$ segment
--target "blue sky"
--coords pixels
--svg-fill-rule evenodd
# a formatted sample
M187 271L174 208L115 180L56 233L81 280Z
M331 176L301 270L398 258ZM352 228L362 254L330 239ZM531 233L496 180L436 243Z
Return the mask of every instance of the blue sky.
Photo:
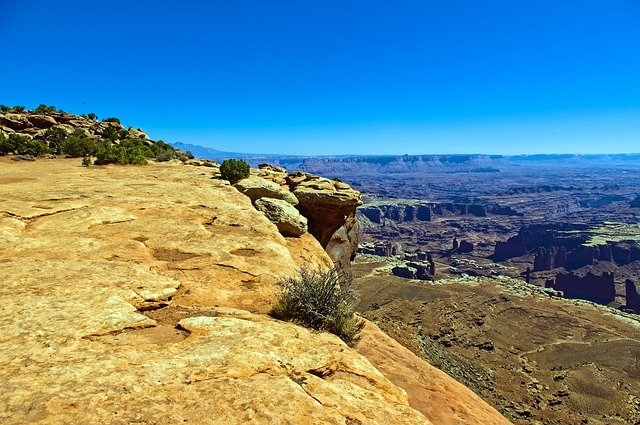
M603 153L640 151L640 0L579 1L349 1L81 1L0 1L0 103L33 107L44 102L74 113L96 112L100 117L118 116L125 124L143 128L152 138L205 145L226 151L305 154L532 153Z

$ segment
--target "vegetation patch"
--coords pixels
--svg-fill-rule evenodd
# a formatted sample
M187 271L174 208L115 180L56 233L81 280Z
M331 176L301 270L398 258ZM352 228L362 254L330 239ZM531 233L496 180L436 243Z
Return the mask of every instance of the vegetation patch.
M349 345L354 345L365 322L355 315L354 303L358 295L348 282L341 282L339 273L334 269L328 272L314 271L306 269L301 269L299 276L285 278L278 282L281 292L271 313L274 318L289 321L314 330L330 332L336 335Z
M248 177L250 172L250 168L248 163L241 159L225 159L220 166L220 172L223 179L228 180L232 185L241 180Z

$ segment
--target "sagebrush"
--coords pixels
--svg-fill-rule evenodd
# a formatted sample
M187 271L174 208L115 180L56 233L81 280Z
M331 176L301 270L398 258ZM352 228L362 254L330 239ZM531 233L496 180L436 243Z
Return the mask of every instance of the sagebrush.
M342 279L338 271L334 269L327 272L314 270L302 269L299 276L286 278L278 282L281 292L272 310L272 316L278 319L290 321L315 330L331 332L339 337L349 345L353 345L357 340L364 322L355 315L354 303L357 297L357 293L351 286L350 282Z

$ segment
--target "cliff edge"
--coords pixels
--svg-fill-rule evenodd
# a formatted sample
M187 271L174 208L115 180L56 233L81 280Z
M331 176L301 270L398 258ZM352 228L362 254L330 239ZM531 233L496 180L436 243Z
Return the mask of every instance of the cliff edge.
M265 316L276 294L275 282L306 264L325 269L340 261L347 248L331 258L310 231L295 237L287 236L238 189L213 176L213 169L172 164L156 164L143 167L81 167L78 160L54 159L25 163L0 158L0 289L2 298L0 352L0 388L6 399L0 408L2 423L325 423L428 424L431 413L435 423L460 423L460 417L448 414L440 403L412 402L412 389L385 372L364 350L353 350L333 335L315 332ZM483 412L484 423L507 422L480 399L459 409ZM454 400L457 394L444 387L434 388L441 400ZM330 233L325 249L343 233L339 228Z

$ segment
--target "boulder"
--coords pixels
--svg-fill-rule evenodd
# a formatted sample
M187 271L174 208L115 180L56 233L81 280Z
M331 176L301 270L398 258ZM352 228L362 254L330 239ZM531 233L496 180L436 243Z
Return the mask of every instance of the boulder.
M298 203L296 196L286 189L274 182L258 176L250 176L239 181L233 186L239 191L251 199L254 204L258 199L263 198L281 199L292 205L297 205Z
M39 129L47 129L57 124L57 121L53 117L46 115L30 115L28 118L29 123L35 127Z
M7 113L3 114L0 114L0 126L6 127L12 130L17 131L23 130L31 126L31 125L26 115L20 114L16 114Z
M255 206L259 211L263 212L268 219L275 224L282 235L289 236L300 236L307 232L307 219L301 215L299 211L287 201L279 199L264 197L255 201Z

